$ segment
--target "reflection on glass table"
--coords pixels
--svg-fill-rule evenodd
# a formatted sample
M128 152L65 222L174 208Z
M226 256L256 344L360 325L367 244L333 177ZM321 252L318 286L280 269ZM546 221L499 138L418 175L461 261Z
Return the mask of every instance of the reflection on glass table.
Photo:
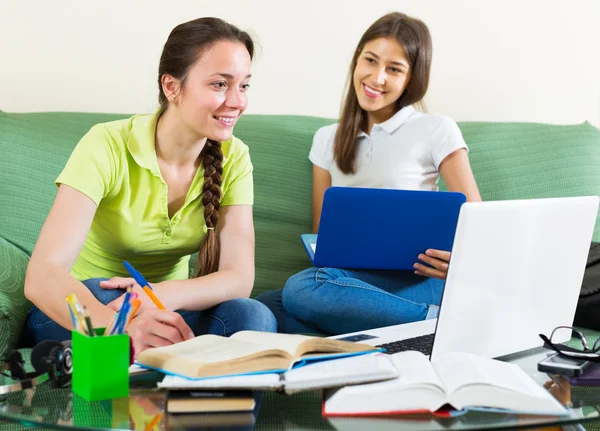
M564 405L569 407L569 416L561 417L472 412L453 418L441 418L426 414L365 418L345 417L327 419L321 416L322 396L320 391L303 392L292 395L284 395L273 392L256 393L256 407L253 413L233 413L178 415L164 414L166 393L155 388L162 375L152 372L132 376L131 390L129 398L92 402L88 402L71 392L70 388L52 389L46 384L21 392L9 394L0 398L0 430L16 430L37 428L50 429L155 430L215 430L219 429L238 430L265 430L288 429L319 430L383 429L432 430L504 429L530 427L549 427L574 423L584 423L596 420L600 425L600 389L593 387L571 387L567 381L557 379L551 380L548 375L537 371L537 362L549 352L540 350L516 356L509 359L523 368L538 384L543 385Z

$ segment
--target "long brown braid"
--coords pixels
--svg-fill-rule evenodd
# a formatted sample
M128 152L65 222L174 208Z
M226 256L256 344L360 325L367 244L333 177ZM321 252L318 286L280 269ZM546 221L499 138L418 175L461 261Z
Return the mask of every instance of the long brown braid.
M221 19L212 17L203 17L176 26L170 34L165 44L160 58L158 78L159 96L159 102L161 106L161 114L168 110L170 104L162 84L163 75L169 75L179 80L183 89L188 72L194 63L199 60L208 49L219 41L231 41L243 44L252 58L254 53L254 43L249 34L230 24ZM221 142L208 139L200 155L204 171L204 181L201 198L204 209L204 217L207 228L207 233L200 247L198 262L200 266L199 276L209 274L218 270L220 249L216 230L218 226L220 201L222 197L221 183L223 169L222 165L223 157Z
M206 143L200 155L204 170L204 180L201 197L204 208L204 217L207 228L207 233L201 245L198 258L198 262L200 267L199 276L206 275L217 271L219 264L219 257L220 247L216 230L218 225L219 217L219 209L222 196L222 192L221 188L223 167L222 168L223 154L221 146L221 142L207 139Z

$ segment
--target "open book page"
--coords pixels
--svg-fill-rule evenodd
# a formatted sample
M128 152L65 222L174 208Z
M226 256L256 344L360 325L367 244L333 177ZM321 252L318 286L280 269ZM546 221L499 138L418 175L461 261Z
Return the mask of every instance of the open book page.
M214 363L232 360L251 356L264 351L264 347L253 343L215 335L202 335L186 341L163 347L150 349L139 354L137 362L143 365L145 356L169 358L174 357L181 359L197 361L203 363Z
M532 394L536 388L541 388L527 376L527 380L522 378L522 373L524 373L517 365L483 357L464 353L449 353L440 356L432 361L433 365L444 385L449 396L463 386L477 384L504 388L516 392Z
M294 359L299 346L305 341L306 341L315 337L293 334L287 334L271 333L255 331L240 331L231 336L232 339L238 340L254 344L259 345L261 349L273 349L282 350L288 353Z
M254 331L241 331L231 336L236 340L242 340L249 343L260 344L262 348L271 350L277 349L282 350L290 354L294 359L298 359L308 352L312 353L306 357L317 357L329 353L359 352L377 349L369 345L332 339L292 334L288 334L270 333Z
M272 373L268 374L255 374L225 377L208 378L199 380L188 379L177 376L165 376L163 380L156 385L160 388L173 389L276 389L281 387L282 383L279 374Z
M398 373L398 377L388 380L375 383L347 386L328 393L324 411L324 415L388 413L412 411L434 411L446 403L446 397L441 382L433 369L427 357L418 351L407 351L387 356L391 360Z
M440 379L432 367L428 358L418 351L407 351L394 354L389 356L398 372L399 377L393 381L399 386L426 386L431 387L436 392L444 394L444 387Z
M513 410L523 412L553 414L565 414L565 409L551 394L538 384L517 365L466 353L449 353L436 358L433 362L433 366L437 372L446 388L449 402L457 409L473 406L480 406Z
M392 379L399 375L388 356L378 353L368 354L312 363L305 366L288 371L284 375L286 392L291 393L296 391L334 387Z

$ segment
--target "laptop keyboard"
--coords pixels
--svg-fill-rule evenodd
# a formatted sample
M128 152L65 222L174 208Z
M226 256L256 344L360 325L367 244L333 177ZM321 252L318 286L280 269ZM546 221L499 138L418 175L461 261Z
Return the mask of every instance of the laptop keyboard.
M430 355L432 350L434 337L434 333L421 336L378 345L375 347L386 348L385 354L392 354L409 350L416 350L426 355Z

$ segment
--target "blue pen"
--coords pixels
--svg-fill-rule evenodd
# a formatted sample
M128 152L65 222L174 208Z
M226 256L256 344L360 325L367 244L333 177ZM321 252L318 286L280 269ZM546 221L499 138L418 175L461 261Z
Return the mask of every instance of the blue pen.
M136 281L143 289L153 302L159 309L166 310L166 308L160 301L153 292L151 287L142 275L136 270L125 260L124 265L125 267L131 275Z
M130 303L124 303L117 321L114 332L116 334L122 334L124 331L124 329L127 319L128 312L130 308Z
M124 315L126 316L128 311L130 307L131 287L129 287L124 296L124 299L122 303L121 308L118 313L116 319L114 326L110 329L110 334L117 334L121 333L120 330L126 318Z
M148 286L151 290L152 288L151 287L142 275L136 270L126 261L124 261L124 265L127 270L130 274L141 287Z
M122 306L125 304L130 302L131 292L132 285L126 291L125 296L123 301Z

